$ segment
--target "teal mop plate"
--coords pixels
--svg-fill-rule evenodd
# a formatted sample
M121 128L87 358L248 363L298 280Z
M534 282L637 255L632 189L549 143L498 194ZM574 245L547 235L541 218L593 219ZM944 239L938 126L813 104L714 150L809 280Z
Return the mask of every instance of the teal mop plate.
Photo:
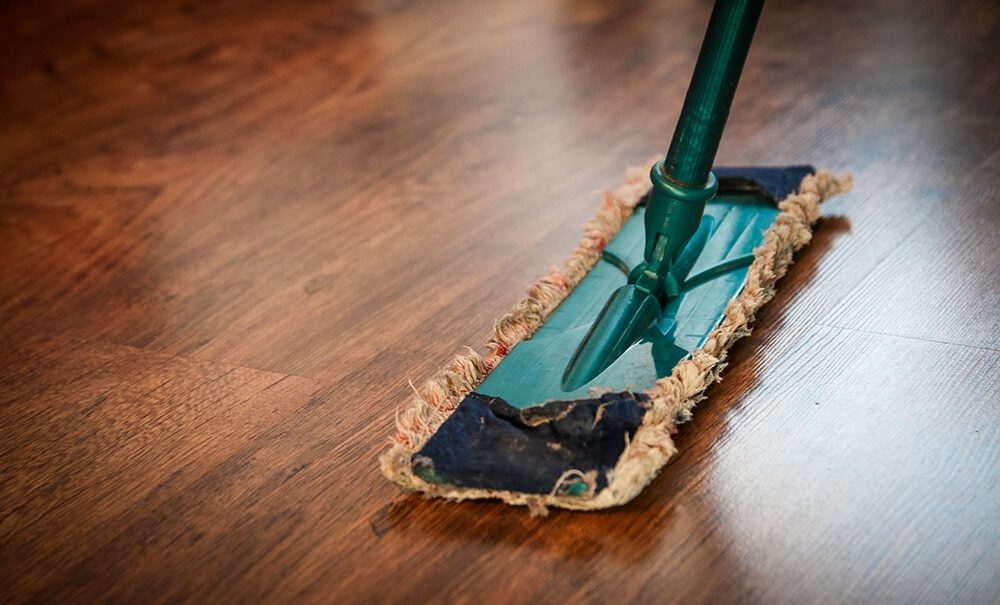
M604 256L531 338L518 343L493 371L459 406L414 458L414 470L428 482L546 494L568 469L597 470L596 483L568 482L565 493L606 486L606 476L640 423L649 402L643 392L652 388L658 379L669 375L677 363L701 347L723 317L728 302L742 291L754 248L762 244L766 230L780 213L775 202L792 193L811 167L716 169L721 186L716 198L707 203L697 237L701 249L688 254L681 293L666 306L658 324L587 385L568 391L562 389L562 375L575 351L611 294L627 282L627 272L643 261L645 207L640 205L603 252Z
M565 391L560 387L563 373L573 354L611 294L627 282L627 272L642 262L645 234L643 226L644 207L639 207L607 247L602 259L532 337L518 344L476 390L479 394L502 399L512 406L523 409L550 401L588 398L595 392L632 390L643 391L652 388L657 379L669 375L676 363L701 346L722 318L727 304L743 288L748 263L683 292L668 305L657 329L627 351L594 380L575 390ZM707 203L702 224L709 232L708 241L690 272L692 276L726 261L752 258L752 250L763 242L764 232L779 213L771 199L759 195L727 194Z

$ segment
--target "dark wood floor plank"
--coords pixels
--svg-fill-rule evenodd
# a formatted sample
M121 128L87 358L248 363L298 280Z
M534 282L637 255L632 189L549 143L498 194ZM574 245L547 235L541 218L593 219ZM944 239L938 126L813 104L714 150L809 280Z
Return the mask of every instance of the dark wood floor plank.
M4 451L0 463L0 494L5 510L0 526L0 541L4 543L2 567L18 585L27 589L63 575L89 551L112 544L142 547L135 534L122 530L130 524L157 522L154 505L185 493L189 487L309 402L318 387L308 380L207 362L147 353L119 345L112 360L101 359L105 345L76 344L77 359L65 358L30 377L36 383L58 385L61 375L73 375L63 388L53 388L6 407L2 423ZM179 521L190 522L187 510L175 510ZM53 549L56 544L75 544L77 549ZM100 361L88 365L89 353Z

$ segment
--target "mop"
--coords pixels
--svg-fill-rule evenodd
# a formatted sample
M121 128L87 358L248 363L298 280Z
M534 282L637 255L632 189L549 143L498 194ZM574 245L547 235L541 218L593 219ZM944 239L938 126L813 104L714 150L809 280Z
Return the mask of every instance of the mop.
M647 167L630 169L618 190L606 193L596 216L585 227L584 236L565 264L530 287L527 296L496 322L484 355L469 349L424 383L396 414L396 429L380 462L382 473L405 489L452 500L495 498L544 516L551 507L588 511L626 504L651 482L676 450L671 437L722 372L729 347L748 334L756 311L774 296L776 281L787 272L794 252L809 243L823 200L850 189L852 180L806 166L734 168L711 168L762 7L763 0L719 0L715 6L667 156Z

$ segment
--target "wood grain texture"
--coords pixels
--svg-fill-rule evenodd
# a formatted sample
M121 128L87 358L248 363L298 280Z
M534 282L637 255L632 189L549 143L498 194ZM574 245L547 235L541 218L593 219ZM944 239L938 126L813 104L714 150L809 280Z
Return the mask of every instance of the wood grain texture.
M481 344L493 319L521 298L527 284L564 259L598 202L594 192L618 184L623 167L666 149L711 6L707 1L340 2L41 0L3 3L0 14L0 602L105 601L514 602L1000 602L1000 238L1000 115L1000 12L994 2L768 2L720 151L719 164L813 163L855 173L856 191L830 201L814 238L760 316L754 335L735 347L727 373L676 440L681 453L632 505L598 514L555 513L543 521L495 503L448 504L400 494L375 468L399 401L462 346Z

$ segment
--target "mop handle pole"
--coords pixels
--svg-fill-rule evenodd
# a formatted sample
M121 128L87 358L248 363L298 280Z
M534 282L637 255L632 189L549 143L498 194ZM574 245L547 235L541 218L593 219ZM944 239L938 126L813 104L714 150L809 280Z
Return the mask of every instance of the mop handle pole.
M676 129L663 165L664 178L683 187L702 188L708 181L710 172L763 5L763 0L717 0L713 10Z

